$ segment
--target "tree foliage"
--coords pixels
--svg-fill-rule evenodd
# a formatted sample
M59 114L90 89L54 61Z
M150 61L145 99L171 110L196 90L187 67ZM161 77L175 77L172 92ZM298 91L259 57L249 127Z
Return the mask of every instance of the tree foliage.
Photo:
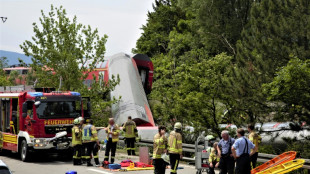
M233 123L241 126L249 123L271 121L275 120L288 121L292 120L289 115L293 114L295 120L306 120L308 93L301 90L307 90L309 79L306 72L306 65L309 58L309 34L310 2L305 0L286 0L282 1L276 0L247 1L227 0L216 1L210 0L173 0L169 1L155 1L154 11L148 14L148 23L142 28L143 32L137 43L136 51L148 54L152 59L155 67L153 88L149 97L153 114L157 123L171 125L176 121L181 121L186 125L192 126L197 130L207 130L218 134L220 130L219 123ZM167 13L173 21L167 22L167 17ZM300 58L297 62L292 57ZM175 9L178 9L176 13L172 13ZM278 116L273 116L276 111ZM165 45L163 50L161 45Z
M58 87L61 80L62 83L61 90L73 90L81 92L82 96L90 97L91 102L92 118L94 118L95 125L99 126L103 126L109 116L110 118L109 106L118 100L114 98L112 99L109 98L109 93L119 82L119 77L113 77L107 82L102 83L97 81L97 78L93 77L94 79L90 89L86 85L82 84L87 77L89 72L93 70L98 62L104 61L105 45L108 36L104 35L103 37L99 36L97 28L93 30L90 26L86 26L77 22L77 18L75 15L71 21L67 16L66 10L61 6L55 9L52 4L51 11L46 14L41 10L40 25L33 22L34 35L31 42L27 40L20 46L26 55L32 57L32 62L31 66L33 71L27 76L27 83L32 85L35 81L37 87Z
M66 90L74 90L79 89L88 74L87 72L93 69L98 61L103 61L107 36L99 37L97 29L93 30L90 26L83 25L77 22L76 15L71 21L66 15L66 10L61 6L58 8L54 8L52 4L51 10L47 15L41 10L42 17L40 17L40 25L33 23L34 35L31 42L27 40L20 46L26 55L32 57L32 64L31 66L35 72L38 79L38 86L58 86L60 79L62 79L63 89ZM92 63L85 65L88 60L92 60Z
M309 104L310 96L310 60L303 61L297 58L292 58L286 66L282 68L277 72L277 76L274 77L273 81L263 86L265 90L264 90L268 95L268 99L273 102L277 102L280 109L279 110L281 113L278 119L283 119L284 116L287 120L294 121L310 121L309 117L310 115L310 102Z

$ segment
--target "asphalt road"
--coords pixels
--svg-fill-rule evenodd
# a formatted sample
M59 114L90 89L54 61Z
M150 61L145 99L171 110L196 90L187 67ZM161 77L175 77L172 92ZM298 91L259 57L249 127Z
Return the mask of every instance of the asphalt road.
M68 171L72 170L77 171L78 174L111 174L115 173L138 174L152 174L153 172L152 170L136 171L119 172L112 171L98 167L86 167L85 165L81 166L72 166L72 160L63 160L62 156L56 155L36 154L31 162L22 162L17 154L11 153L5 153L0 156L0 159L8 165L11 171L15 174L64 174ZM185 164L178 165L185 168L178 170L178 174L195 174L196 172L194 166L190 166ZM127 158L126 154L117 153L116 160L117 163ZM103 158L104 152L100 152L99 156L100 162ZM135 156L136 157L131 157L131 160L138 161L139 157ZM166 174L170 173L170 169L166 169Z

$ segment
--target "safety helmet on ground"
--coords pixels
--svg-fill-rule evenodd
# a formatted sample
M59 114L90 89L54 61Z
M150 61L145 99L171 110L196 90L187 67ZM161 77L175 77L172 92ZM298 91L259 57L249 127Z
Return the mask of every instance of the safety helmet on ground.
M78 118L74 119L74 122L72 123L76 124L80 124L80 122Z
M177 129L181 129L182 128L182 124L180 122L176 122L178 123L175 123L174 128Z

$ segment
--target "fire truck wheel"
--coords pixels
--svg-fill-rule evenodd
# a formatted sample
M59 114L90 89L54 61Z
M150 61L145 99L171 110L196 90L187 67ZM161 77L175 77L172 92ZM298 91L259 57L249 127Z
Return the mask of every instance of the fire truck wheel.
M21 160L25 162L28 161L29 161L30 156L27 143L26 140L23 140L20 147L21 148L20 150Z

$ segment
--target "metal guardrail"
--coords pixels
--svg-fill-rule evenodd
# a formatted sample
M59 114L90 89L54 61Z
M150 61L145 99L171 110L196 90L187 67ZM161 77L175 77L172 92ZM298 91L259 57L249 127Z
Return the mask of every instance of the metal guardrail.
M259 152L257 161L259 162L263 162L263 163L268 161L277 156L277 155L272 154L260 153ZM194 153L195 151L195 145L193 144L187 144L183 143L182 145L184 153L185 152L189 152ZM152 147L153 145L153 141L151 140L141 140L136 144L142 146L147 146ZM310 159L305 159L305 163L302 168L310 170ZM195 160L195 158L187 157L183 157L183 160L191 162L194 162ZM199 148L203 149L203 146L199 146Z

